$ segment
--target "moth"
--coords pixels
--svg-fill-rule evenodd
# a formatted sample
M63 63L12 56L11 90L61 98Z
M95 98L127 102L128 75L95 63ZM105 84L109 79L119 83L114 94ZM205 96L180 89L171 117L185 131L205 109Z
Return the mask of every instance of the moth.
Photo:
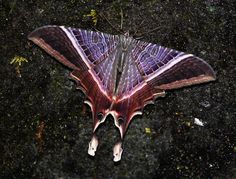
M113 150L114 162L121 161L122 147L122 141L129 125L134 116L141 115L145 104L153 103L156 98L165 96L165 91L215 80L215 74L212 68L203 60L191 54L189 54L155 44L137 40L127 34L121 35L115 35L61 26L44 26L35 30L29 34L28 39L35 43L60 62L72 70L70 76L78 83L80 88L87 97L86 103L91 107L93 122L93 132L92 139L89 144L88 153L94 157L98 144L98 139L95 133L97 129L106 119L107 115L113 115L115 126L119 129L120 135L120 139L114 146Z

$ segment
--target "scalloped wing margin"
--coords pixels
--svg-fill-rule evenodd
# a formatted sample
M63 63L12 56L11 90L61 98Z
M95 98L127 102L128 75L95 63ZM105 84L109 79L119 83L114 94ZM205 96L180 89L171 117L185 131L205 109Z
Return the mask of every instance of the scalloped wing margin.
M188 54L153 44L145 43L147 42L138 41L138 45L132 51L129 59L133 61L138 69L144 80L141 84L137 85L128 95L124 94L112 108L117 112L116 120L117 126L119 129L122 137L123 137L133 117L138 114L142 114L142 111L145 105L151 103L158 97L162 97L165 95L165 91L169 90L183 87L207 82L215 80L215 74L212 68L203 60L191 54ZM127 76L132 76L132 74L127 74ZM125 84L125 82L121 82L120 84ZM150 46L153 49L149 49Z
M73 69L71 75L82 87L82 91L84 91L88 98L88 103L92 109L95 130L100 123L103 122L108 114L112 114L116 125L120 131L121 137L123 137L133 117L138 114L142 114L142 111L145 105L151 102L157 97L164 96L166 90L173 89L215 80L215 74L211 67L203 60L191 54L188 54L154 44L139 41L135 41L134 47L130 53L128 58L129 62L125 73L121 79L119 88L119 95L114 99L110 92L104 86L112 86L112 79L108 77L106 71L113 73L116 63L109 68L110 62L106 62L107 59L112 62L117 61L114 50L118 42L117 36L111 36L106 34L71 28L66 28L62 26L44 26L34 31L27 37L65 65ZM103 121L99 121L98 116L99 113L103 114ZM101 81L108 81L105 84ZM112 52L114 56L111 57Z
M94 130L99 123L98 114L105 114L105 111L110 108L112 98L111 95L102 82L104 77L106 80L107 74L102 74L103 70L107 70L109 68L106 68L107 64L106 60L107 58L112 62L114 61L114 57L109 57L110 53L114 50L117 43L117 39L111 35L78 29L72 28L66 28L62 26L44 26L35 30L29 34L28 39L31 40L60 62L66 66L73 69L73 71L70 75L81 87L80 89L84 92L88 99L86 102L91 108L93 114ZM112 79L107 79L107 87L111 86ZM110 71L113 70L109 67Z

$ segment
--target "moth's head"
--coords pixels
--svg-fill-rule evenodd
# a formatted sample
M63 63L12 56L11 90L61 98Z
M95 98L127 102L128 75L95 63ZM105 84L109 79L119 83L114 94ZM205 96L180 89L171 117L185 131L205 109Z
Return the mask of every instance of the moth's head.
M128 48L132 48L132 45L135 39L131 36L130 35L129 30L128 32L124 33L126 34L120 35L120 40L122 44L122 48L123 50L127 50Z
M125 37L129 37L130 35L129 31L125 32L124 35Z

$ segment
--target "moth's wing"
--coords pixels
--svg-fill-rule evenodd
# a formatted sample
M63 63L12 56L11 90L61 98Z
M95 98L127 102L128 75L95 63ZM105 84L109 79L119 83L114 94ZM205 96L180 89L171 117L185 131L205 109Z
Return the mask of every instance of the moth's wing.
M145 78L145 81L151 86L158 89L165 90L180 88L186 86L207 82L215 80L215 74L213 70L210 65L203 60L191 54L187 54L176 50L160 46L156 44L146 43L138 40L138 46L134 49L133 54L135 62Z
M71 28L66 28L62 26L44 26L34 31L27 37L42 48L47 52L54 57L59 61L68 67L73 69L71 76L77 81L79 81L83 91L84 91L88 98L87 102L90 106L93 112L94 124L95 126L98 120L97 117L98 113L103 113L106 109L110 107L111 101L111 97L112 91L114 87L114 70L113 70L115 58L116 50L118 42L118 37L116 36L106 34L99 32L88 31L79 29Z
M210 66L203 60L195 56L157 45L140 41L137 41L132 51L129 55L127 65L124 69L120 81L118 88L118 98L117 103L113 106L118 115L118 120L120 117L121 124L117 125L120 130L121 136L123 136L132 118L137 114L141 114L144 106L153 101L157 97L165 95L165 90L173 89L214 80L215 76L214 72Z
M66 28L57 26L45 26L38 28L32 32L28 35L28 39L32 41L36 44L42 48L48 53L54 57L59 61L65 65L75 70L87 70L92 67L88 66L88 62L84 60L80 54L79 54L81 50L77 49L78 48L76 44L75 45L75 40Z
M140 72L137 67L137 66L131 58L131 55L129 59L130 60L125 61L127 62L123 69L122 75L121 75L119 83L117 90L117 98L116 103L114 103L112 110L116 112L115 125L119 128L121 136L122 139L128 127L130 122L135 115L142 114L142 110L144 106L150 102L150 100L152 100L154 96L154 92L158 92L146 84L145 79ZM159 95L164 95L163 91L159 91L158 90Z

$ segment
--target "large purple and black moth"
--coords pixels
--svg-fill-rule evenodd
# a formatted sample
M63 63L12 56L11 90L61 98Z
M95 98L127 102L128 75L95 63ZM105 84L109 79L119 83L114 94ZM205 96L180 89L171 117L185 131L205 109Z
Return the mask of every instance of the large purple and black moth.
M203 60L191 54L187 54L179 51L163 47L159 45L145 42L137 40L127 35L111 35L99 32L96 32L73 28L68 28L61 26L44 26L33 31L28 38L41 47L47 52L63 64L73 70L70 75L78 84L87 97L86 103L91 107L93 118L93 136L89 146L88 153L94 157L98 145L98 141L95 132L99 125L105 121L106 117L110 114L113 116L115 125L120 131L121 140L117 142L113 149L114 161L120 161L122 152L122 142L125 133L130 122L135 115L141 115L145 105L153 102L155 98L164 96L166 90L174 89L182 87L211 81L215 79L215 74L211 67Z

